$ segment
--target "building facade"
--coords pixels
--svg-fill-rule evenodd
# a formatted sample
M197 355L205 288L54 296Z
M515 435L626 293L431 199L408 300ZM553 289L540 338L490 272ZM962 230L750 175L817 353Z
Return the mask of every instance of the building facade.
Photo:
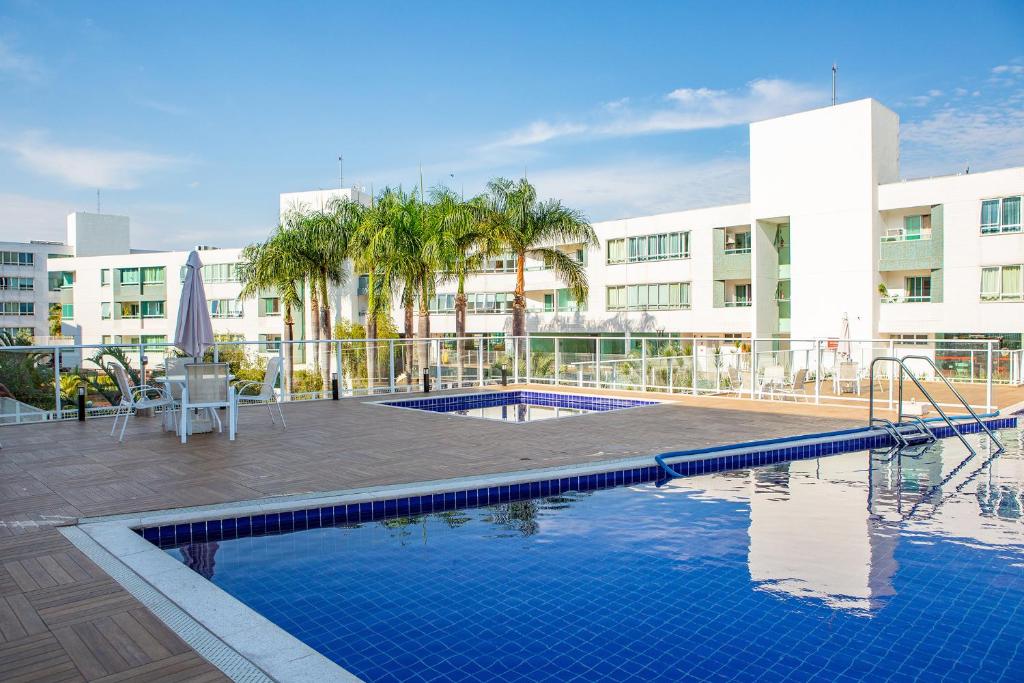
M630 334L670 334L811 339L838 336L845 316L853 339L895 338L917 341L969 336L1000 337L1010 348L1019 347L1024 318L1022 275L1024 244L1020 215L1024 168L905 181L899 177L899 120L895 113L874 100L867 99L754 123L750 127L750 202L594 223L601 246L559 245L585 262L591 288L585 306L578 307L545 264L530 261L526 275L529 331L533 333ZM513 260L499 257L466 283L469 300L467 330L473 333L509 333L515 276ZM431 307L433 332L454 333L454 285L441 285ZM356 279L341 292L341 315L358 319L365 313L365 295Z
M56 280L50 277L49 268L61 259L71 255L72 249L65 244L33 241L28 243L0 242L0 329L12 337L44 342L50 337L49 309L51 303L59 303L61 292L72 284L61 281L58 271Z

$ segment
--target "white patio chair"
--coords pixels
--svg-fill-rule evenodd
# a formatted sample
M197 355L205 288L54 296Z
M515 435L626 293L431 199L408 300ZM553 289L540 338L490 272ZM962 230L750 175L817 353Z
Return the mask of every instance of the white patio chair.
M781 398L792 397L795 401L797 397L809 398L806 392L806 379L807 369L799 369L794 374L791 382L779 386L777 390Z
M834 388L837 395L845 392L847 387L851 387L851 391L855 391L857 395L861 395L861 376L858 369L858 364L854 362L841 362L837 371L834 376Z
M236 382L234 386L236 407L242 405L264 403L267 407L272 423L276 424L273 413L273 406L276 406L283 428L287 428L280 401L274 388L281 370L281 359L275 356L268 359L265 374L262 381L253 380Z
M228 408L229 440L235 440L235 412L234 389L230 385L230 369L227 363L193 363L185 366L186 376L185 386L182 392L180 434L182 444L186 442L189 430L188 415L194 409L205 409L209 412L211 421L216 423L219 432L223 432L223 426L216 409Z
M115 433L119 418L123 415L119 441L123 441L127 421L129 416L139 409L156 408L164 408L170 410L173 416L175 409L175 402L168 392L162 388L143 384L139 385L132 384L125 369L121 364L112 362L107 367L114 376L121 394L121 401L115 408L114 421L111 432L111 437Z
M773 398L775 391L786 384L785 369L780 365L772 365L765 367L759 387L759 395L762 396L766 393Z
M195 362L194 358L187 356L183 357L173 357L165 359L165 367L164 372L166 377L177 376L183 376L185 373L185 366ZM169 382L169 387L171 395L176 401L180 401L181 397L182 384L177 382Z

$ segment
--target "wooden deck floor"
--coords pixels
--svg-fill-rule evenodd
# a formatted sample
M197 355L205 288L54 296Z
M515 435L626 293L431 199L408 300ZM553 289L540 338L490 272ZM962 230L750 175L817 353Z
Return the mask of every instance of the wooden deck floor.
M862 425L861 410L808 405L675 396L679 403L520 425L384 407L363 399L286 404L287 432L272 425L262 407L242 410L238 440L229 443L226 434L196 435L183 447L172 434L161 432L158 419L133 418L122 445L109 436L110 420L20 426L0 429L0 681L222 681L222 674L193 651L57 531L56 526L85 517L263 498L270 496L419 481L586 462Z

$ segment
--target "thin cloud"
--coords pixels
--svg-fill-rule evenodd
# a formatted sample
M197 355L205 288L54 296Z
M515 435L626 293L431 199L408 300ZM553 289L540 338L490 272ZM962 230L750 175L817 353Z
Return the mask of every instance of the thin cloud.
M744 202L749 198L749 173L747 159L731 158L704 162L682 162L666 159L648 159L588 166L571 166L530 172L530 179L543 197L556 197L569 205L582 210L590 219L595 221Z
M94 148L64 146L49 141L43 133L29 132L18 138L0 143L0 148L12 153L22 165L39 174L59 179L75 186L110 189L131 189L139 186L144 176L179 165L183 161L173 157L134 150L114 150Z
M825 104L824 93L818 89L780 79L761 79L750 82L744 89L731 91L706 88L681 88L670 92L656 102L643 106L633 106L628 97L602 105L589 121L553 122L540 120L505 135L485 147L512 147L534 145L565 137L620 137L721 128L792 113Z
M929 175L954 172L970 165L971 169L984 170L1024 165L1024 103L1021 92L1006 101L1004 106L971 106L972 100L959 100L967 104L949 104L919 121L905 122L901 128L905 167L910 174Z
M19 53L4 40L0 38L0 76L33 83L42 80L45 75L45 71L39 63L30 56Z

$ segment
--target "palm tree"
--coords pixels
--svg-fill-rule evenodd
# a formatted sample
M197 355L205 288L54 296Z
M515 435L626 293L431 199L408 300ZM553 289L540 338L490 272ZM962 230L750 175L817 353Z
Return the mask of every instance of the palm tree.
M257 297L261 290L274 289L278 294L283 311L283 340L282 354L285 360L284 387L286 393L290 393L293 385L294 371L292 342L294 335L294 309L302 306L302 299L299 293L304 274L299 263L288 250L292 242L284 237L285 226L278 226L276 232L264 242L250 244L242 250L238 269L242 286L239 298Z
M558 200L538 201L535 189L525 178L515 182L500 177L489 182L484 223L488 232L494 235L498 242L515 255L517 264L513 309L512 336L519 337L525 336L525 265L527 256L544 261L566 285L577 304L582 305L586 299L589 287L584 265L568 254L550 245L580 243L592 248L600 244L591 225L580 212L566 207Z
M467 277L480 270L486 257L497 251L490 234L487 230L485 203L479 198L466 202L447 187L433 190L428 214L429 238L426 246L428 260L438 266L438 283L456 281L455 309L457 372L457 381L461 385L463 379L467 300L465 284Z
M419 299L418 337L425 340L430 337L429 303L435 292L436 280L436 263L432 262L427 245L430 235L427 218L428 208L421 198L400 189L387 188L376 201L367 230L366 254L373 260L381 289L387 293L399 291L406 314L406 335L411 333L411 313L415 299ZM427 342L419 343L419 365L421 369L427 367Z

